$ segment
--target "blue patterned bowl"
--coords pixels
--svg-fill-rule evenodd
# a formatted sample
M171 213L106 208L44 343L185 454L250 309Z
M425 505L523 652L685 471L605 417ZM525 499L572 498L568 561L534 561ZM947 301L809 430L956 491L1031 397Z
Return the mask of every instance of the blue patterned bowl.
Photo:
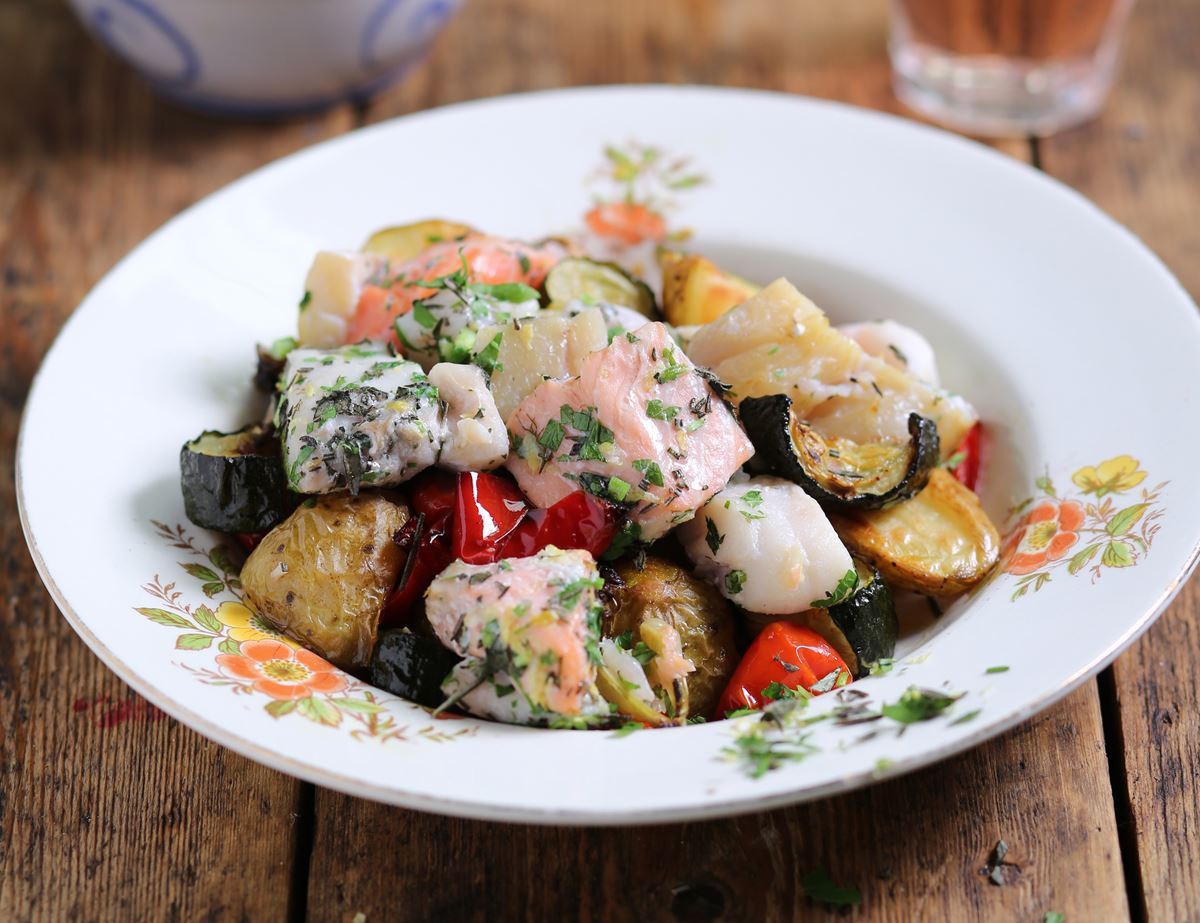
M351 99L363 99L402 76L421 59L462 0L172 0L71 0L72 7L92 34L143 74L161 94L189 106L226 116L276 116L317 110Z

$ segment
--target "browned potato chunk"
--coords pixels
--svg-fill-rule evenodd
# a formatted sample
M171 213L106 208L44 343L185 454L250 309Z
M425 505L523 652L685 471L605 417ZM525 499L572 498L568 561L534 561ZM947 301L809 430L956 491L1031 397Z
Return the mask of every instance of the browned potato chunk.
M350 670L365 667L371 658L383 606L398 577L405 555L392 538L408 519L408 509L378 494L324 496L303 504L269 533L246 560L240 575L248 601L270 622L337 666Z
M683 655L697 667L686 679L690 714L710 715L738 660L735 644L732 609L718 591L681 568L664 560L648 557L641 571L631 562L622 562L615 567L615 576L605 587L607 602L602 633L605 637L615 637L629 630L638 639L641 625L648 620L661 620L675 629L681 638Z
M759 287L737 276L722 270L707 258L697 255L685 255L668 251L659 258L662 271L663 310L668 322L675 326L701 325L710 322L755 294Z
M973 492L958 481L945 469L935 468L926 487L914 497L888 509L871 511L830 513L830 521L851 553L875 565L891 586L935 595L961 593L979 583L998 562L1000 541L998 533Z

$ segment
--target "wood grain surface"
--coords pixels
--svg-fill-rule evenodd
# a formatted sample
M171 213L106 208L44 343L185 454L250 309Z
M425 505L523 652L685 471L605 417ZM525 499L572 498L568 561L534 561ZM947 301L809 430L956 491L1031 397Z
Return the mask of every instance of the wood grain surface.
M185 115L155 99L145 86L86 37L60 3L7 1L0 7L0 337L0 709L0 921L286 920L292 887L301 785L211 743L152 708L101 665L61 618L36 575L22 536L14 501L13 454L19 415L32 376L58 328L92 285L144 236L183 207L265 161L351 127L350 113L333 114L312 123L265 127L222 124Z
M1194 584L1115 669L1031 722L948 763L847 796L734 820L622 830L548 829L469 822L383 807L296 782L209 743L138 699L77 641L41 587L21 537L13 500L12 449L28 382L58 327L91 285L150 230L194 200L269 159L360 124L462 99L557 86L656 81L761 86L900 111L889 89L884 1L645 0L474 0L441 37L434 55L413 78L359 109L340 108L318 118L268 125L225 123L181 112L155 99L131 71L102 53L53 0L3 0L0 5L0 440L0 900L0 920L367 920L773 920L830 918L803 895L802 878L819 865L864 895L853 918L876 920L1041 920L1051 910L1075 920L1200 920L1197 764L1197 594ZM1146 0L1131 24L1129 64L1111 106L1097 123L1036 146L1014 141L1000 147L1074 184L1145 236L1196 293L1200 232L1197 11L1192 0ZM999 838L1011 847L1003 887L979 871Z
M1074 186L1141 237L1164 260L1195 299L1200 300L1200 4L1190 0L1149 0L1138 7L1128 36L1124 72L1101 120L1040 144L1041 164L1046 171ZM1130 813L1123 839L1127 861L1137 868L1131 896L1138 914L1153 921L1200 921L1200 674L1200 624L1200 584L1194 579L1151 630L1101 678L1114 718L1110 757L1117 767L1117 798ZM1195 408L1170 408L1195 418ZM1135 317L1139 306L1129 305Z

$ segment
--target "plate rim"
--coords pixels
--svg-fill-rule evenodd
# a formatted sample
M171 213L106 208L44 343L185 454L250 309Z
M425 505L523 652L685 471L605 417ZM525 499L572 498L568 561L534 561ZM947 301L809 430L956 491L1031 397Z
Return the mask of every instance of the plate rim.
M842 115L887 123L894 130L911 131L1001 163L1084 209L1135 248L1140 256L1193 310L1193 323L1200 325L1194 301L1164 262L1134 233L1078 191L1046 173L980 142L893 114L837 101L771 90L693 85L635 84L554 89L508 94L448 104L399 116L326 139L273 160L217 188L158 226L105 272L63 322L41 360L27 392L19 426L14 458L15 495L22 532L38 575L63 616L92 652L135 692L198 734L255 762L310 783L374 801L438 814L488 821L550 825L627 826L725 817L762 811L832 796L921 769L973 748L1044 711L1105 668L1140 637L1170 603L1200 563L1200 534L1174 577L1122 635L1084 667L1063 679L1053 691L1022 707L980 725L970 733L900 759L883 771L862 770L823 782L756 797L735 795L724 800L653 810L559 809L513 808L494 802L408 792L400 786L381 786L279 753L188 708L127 664L93 633L59 588L40 551L27 516L22 467L29 410L47 362L68 329L100 287L175 224L218 199L280 167L388 128L399 121L417 121L438 113L505 104L511 101L578 95L662 94L766 97L796 105L831 109Z

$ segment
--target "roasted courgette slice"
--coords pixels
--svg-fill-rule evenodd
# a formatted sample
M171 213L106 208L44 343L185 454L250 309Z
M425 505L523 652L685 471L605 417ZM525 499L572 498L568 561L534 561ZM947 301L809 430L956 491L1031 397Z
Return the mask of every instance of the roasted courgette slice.
M363 252L380 254L393 262L403 262L413 259L430 246L439 242L459 239L471 233L473 229L467 225L442 219L430 219L406 225L390 227L377 231L370 236L362 248Z
M284 519L295 507L299 498L288 489L279 440L272 428L257 423L232 433L206 431L183 446L180 455L181 483L186 515L196 526L228 532L266 532Z
M891 586L934 595L961 593L981 582L996 564L999 554L1000 536L974 494L943 468L934 468L924 489L911 499L883 510L846 510L830 513L830 521L851 553L875 565Z
M580 300L587 304L602 303L627 307L651 319L657 319L659 315L654 294L647 285L614 263L601 262L579 257L571 257L558 262L549 272L545 281L545 291L551 303L563 306L574 300Z
M682 326L706 324L752 296L760 289L757 285L723 270L703 256L664 251L659 259L663 280L663 311L668 322L675 326Z
M860 560L855 560L856 585L841 598L825 606L813 608L790 620L802 623L821 634L845 660L855 678L869 674L870 664L893 656L899 632L898 618L890 591L876 568Z
M405 629L382 632L370 662L369 677L372 684L393 694L423 706L436 709L447 698L442 689L442 683L461 659L436 640L416 635Z
M827 509L881 509L912 497L924 487L939 458L939 438L936 423L915 413L908 417L909 442L858 443L845 438L826 438L794 414L791 400L786 394L744 398L739 407L740 418L755 448L758 466L795 482Z

